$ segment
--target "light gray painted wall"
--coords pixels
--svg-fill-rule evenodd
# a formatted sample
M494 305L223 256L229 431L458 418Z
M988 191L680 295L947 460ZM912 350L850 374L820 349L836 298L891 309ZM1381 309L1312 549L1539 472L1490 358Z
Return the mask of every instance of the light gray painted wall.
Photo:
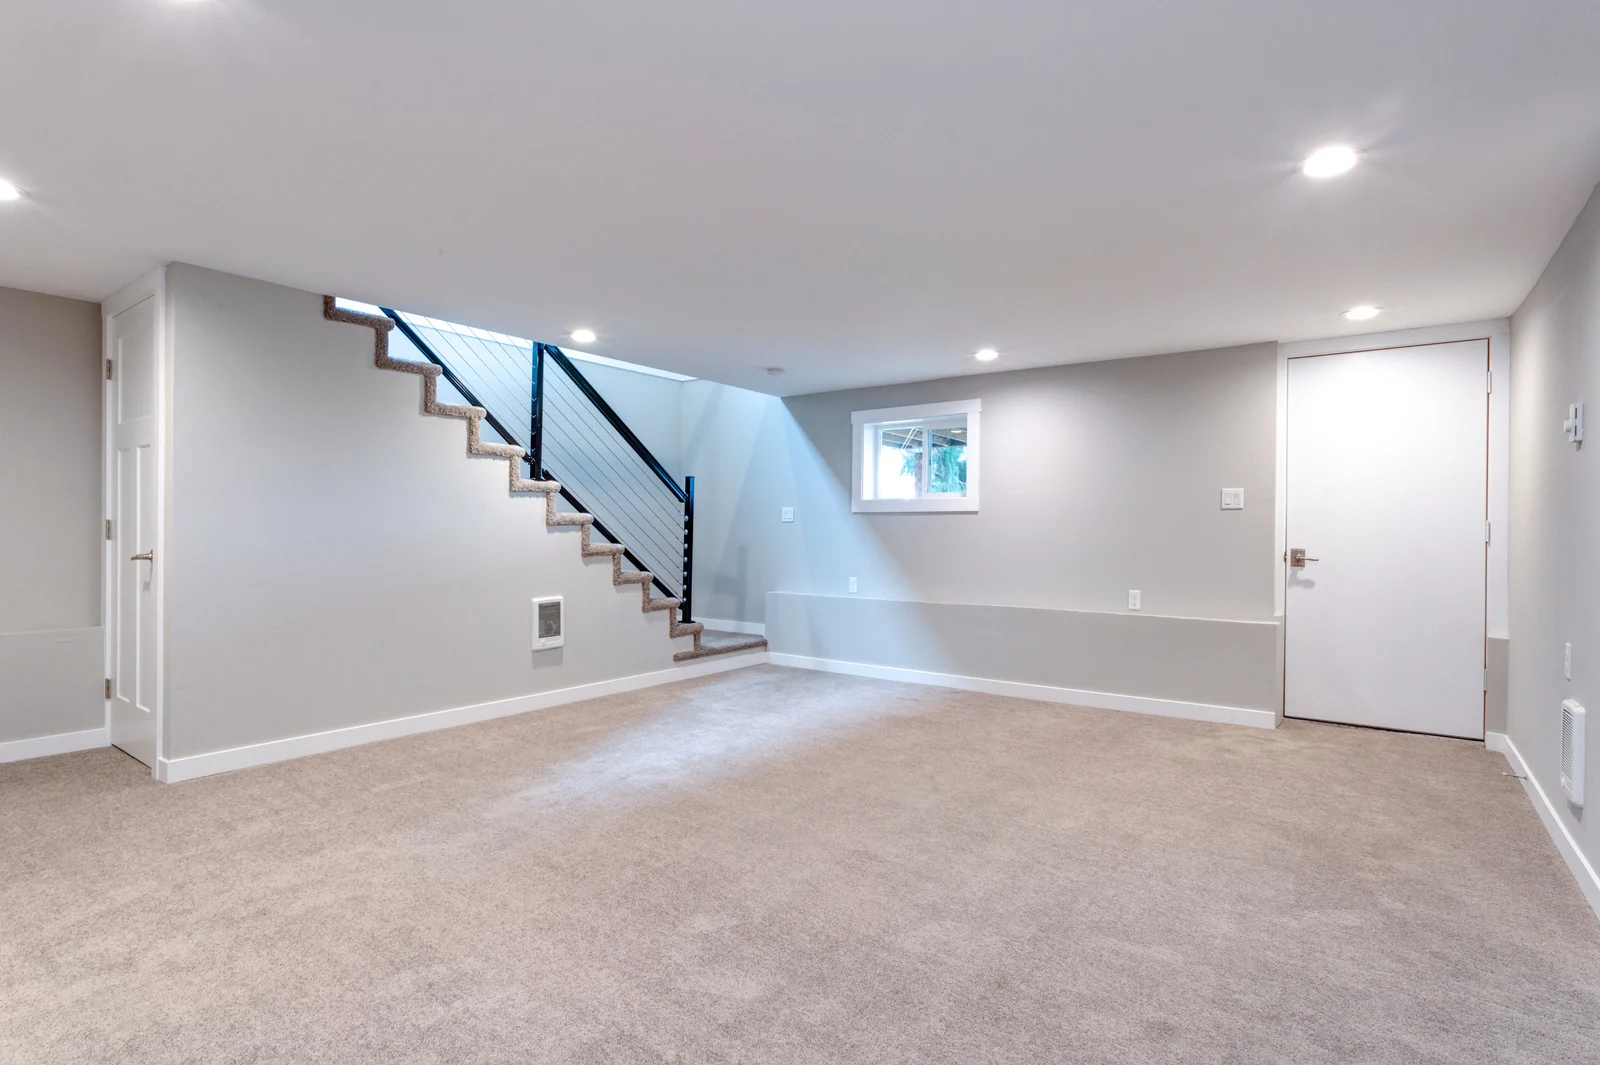
M685 463L702 483L697 507L696 615L762 622L767 590L841 595L854 574L862 598L1113 612L1125 610L1128 589L1142 590L1144 613L1232 620L1272 619L1276 348L1269 345L1057 367L778 400L701 381L685 384ZM982 398L982 510L976 514L853 514L850 510L851 411L974 397ZM1248 507L1240 513L1219 510L1219 489L1243 486ZM779 522L784 505L797 508L793 525Z
M1279 710L1281 688L1276 684L1278 623L1225 621L1033 608L922 603L854 597L770 593L767 602L767 636L772 652L921 671L1272 712Z
M1600 396L1600 194L1595 193L1513 320L1510 611L1511 630L1508 734L1591 863L1600 866L1600 832L1594 814L1568 806L1559 785L1560 702L1572 696L1600 714L1600 529L1600 438L1593 433L1581 449L1565 441L1561 425L1569 402L1587 401L1593 411ZM1591 725L1587 752L1590 788L1600 786L1600 729ZM1570 641L1573 648L1573 680L1565 681L1562 670L1563 644Z
M417 377L374 369L370 330L323 320L319 296L187 266L169 269L174 345L168 599L167 758L183 756L670 668L672 650L665 614L642 615L638 590L612 588L606 564L580 559L575 529L545 529L542 497L509 497L506 461L466 456L464 422L421 415ZM531 596L567 596L568 644L556 651L531 652Z
M0 633L0 742L101 727L104 723L100 642L102 367L100 308L90 303L0 287L0 467Z

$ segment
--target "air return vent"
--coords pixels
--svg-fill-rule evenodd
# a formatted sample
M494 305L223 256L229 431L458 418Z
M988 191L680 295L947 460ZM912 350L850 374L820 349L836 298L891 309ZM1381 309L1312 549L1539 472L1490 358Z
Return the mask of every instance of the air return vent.
M1570 802L1579 807L1585 804L1586 708L1570 698L1562 703L1561 741L1561 784Z
M533 650L540 650L561 647L564 641L564 613L562 596L556 596L533 599Z

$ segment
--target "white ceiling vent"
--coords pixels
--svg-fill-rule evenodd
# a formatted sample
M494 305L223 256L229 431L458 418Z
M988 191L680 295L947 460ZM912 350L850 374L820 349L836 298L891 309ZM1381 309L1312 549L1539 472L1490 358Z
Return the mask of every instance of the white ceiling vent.
M1584 797L1586 733L1586 708L1574 700L1569 699L1562 702L1561 753L1561 784L1570 802L1578 806L1584 806Z
M541 650L562 647L564 640L564 617L563 598L558 596L533 599L533 639L532 646L534 650Z

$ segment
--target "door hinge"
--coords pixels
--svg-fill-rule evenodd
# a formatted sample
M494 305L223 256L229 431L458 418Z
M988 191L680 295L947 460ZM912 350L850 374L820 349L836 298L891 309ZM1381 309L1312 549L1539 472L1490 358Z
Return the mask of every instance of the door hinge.
M1492 394L1492 371L1486 371L1486 393Z
M113 695L113 680L107 677L104 682L104 693L106 699L111 699Z
M105 519L105 539L110 542L113 538L113 524L112 519Z
M1491 541L1491 522L1486 520L1484 526L1484 543L1488 545Z
M105 359L105 378L109 381L113 379L113 361L110 359Z
M1483 686L1482 690L1486 692L1489 690L1489 672L1486 668L1483 673Z

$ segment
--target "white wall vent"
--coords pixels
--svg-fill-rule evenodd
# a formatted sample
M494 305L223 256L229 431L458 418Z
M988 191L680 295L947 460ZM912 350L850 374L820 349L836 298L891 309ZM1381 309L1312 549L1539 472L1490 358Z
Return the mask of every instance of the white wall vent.
M1561 745L1561 782L1563 789L1571 803L1578 806L1584 806L1585 795L1586 708L1574 700L1569 699L1562 702Z
M558 596L533 599L533 650L542 650L564 646L564 615L563 598Z

